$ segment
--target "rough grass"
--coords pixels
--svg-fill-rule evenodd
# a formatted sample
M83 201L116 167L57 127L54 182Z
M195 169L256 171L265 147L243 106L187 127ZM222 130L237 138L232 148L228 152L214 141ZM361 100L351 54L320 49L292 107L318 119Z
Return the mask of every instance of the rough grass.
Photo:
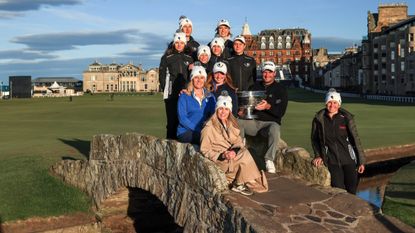
M414 162L403 167L393 176L389 182L387 189L385 193L384 201L382 209L385 214L391 215L398 218L404 222L414 227L415 227L415 179L414 181L415 173L415 162Z
M66 214L78 211L87 211L90 206L88 199L82 192L67 186L57 179L48 174L48 168L54 163L62 159L86 159L89 153L90 141L93 135L102 133L117 134L128 132L137 132L161 137L165 137L165 118L164 105L161 95L132 96L124 95L116 95L113 102L108 95L87 95L80 97L74 97L71 103L68 98L31 99L14 99L0 102L0 221L6 221L26 218L30 216L46 216ZM412 106L344 99L344 106L356 115L356 119L364 147L369 148L391 145L415 143L415 108ZM298 145L310 150L310 128L312 118L316 111L323 107L322 101L325 96L310 93L295 89L290 89L289 94L290 100L287 113L283 120L282 131L282 137L291 145Z

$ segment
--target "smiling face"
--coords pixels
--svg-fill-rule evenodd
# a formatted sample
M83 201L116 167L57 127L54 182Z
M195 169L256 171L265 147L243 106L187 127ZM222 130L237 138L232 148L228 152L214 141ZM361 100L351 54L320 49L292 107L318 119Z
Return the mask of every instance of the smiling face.
M263 81L265 85L268 85L275 81L275 77L276 73L269 70L266 70L262 72Z
M327 102L326 107L326 108L330 115L334 115L334 114L338 113L338 111L340 107L340 105L338 101L334 100L331 100Z
M204 64L208 63L209 59L209 57L206 53L202 53L198 58L200 62Z
M216 112L218 119L222 121L222 122L226 122L230 114L230 109L223 107L219 107Z
M222 52L222 48L218 45L213 45L211 51L212 49L212 53L217 56L219 56L217 57L221 56Z
M182 52L183 51L185 47L185 43L182 41L176 41L174 44L175 49L179 52Z
M221 85L224 84L226 76L226 74L224 74L221 72L217 72L215 73L214 74L214 78L215 82L217 85Z
M203 89L205 82L205 77L200 75L198 76L196 76L192 78L192 82L194 89L201 90L199 89Z
M225 38L229 36L230 34L230 28L225 25L220 25L218 28L218 33L220 37Z

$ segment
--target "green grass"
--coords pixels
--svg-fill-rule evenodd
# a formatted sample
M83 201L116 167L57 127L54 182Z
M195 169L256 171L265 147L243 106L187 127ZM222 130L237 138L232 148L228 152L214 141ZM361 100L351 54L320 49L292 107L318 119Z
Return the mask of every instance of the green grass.
M108 95L86 95L81 97L74 97L71 103L68 98L29 99L0 100L0 221L6 221L26 218L30 216L45 216L66 214L78 211L87 211L90 206L89 199L81 192L65 185L60 181L48 174L48 167L64 158L85 159L88 155L90 141L93 135L102 133L117 134L128 132L137 132L161 137L165 137L165 118L164 105L161 95L136 96L116 95L113 102ZM360 101L353 99L343 99L344 107L355 114L359 132L365 148L412 143L415 143L415 106L409 106L375 102ZM282 131L282 137L291 145L298 145L310 150L310 131L311 121L316 111L322 108L324 96L310 93L295 89L290 89L289 94L290 100L287 113L283 120Z
M404 222L411 226L415 227L415 184L414 180L415 174L415 162L410 164L403 167L393 176L389 182L385 195L384 201L382 209L385 214L391 215L400 219Z

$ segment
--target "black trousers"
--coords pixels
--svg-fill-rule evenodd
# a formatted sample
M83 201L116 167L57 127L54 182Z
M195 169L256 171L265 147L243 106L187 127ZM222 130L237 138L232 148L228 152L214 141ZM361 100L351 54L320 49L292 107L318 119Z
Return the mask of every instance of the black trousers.
M178 104L178 99L174 98L164 99L165 105L166 115L167 119L167 123L166 127L167 131L166 138L169 139L177 139L177 128L179 123L178 118L177 110Z
M331 175L331 186L347 190L347 192L351 193L352 194L356 194L358 183L358 177L357 168L355 164L349 164L341 165L339 168L339 165L332 164L328 164L328 169Z

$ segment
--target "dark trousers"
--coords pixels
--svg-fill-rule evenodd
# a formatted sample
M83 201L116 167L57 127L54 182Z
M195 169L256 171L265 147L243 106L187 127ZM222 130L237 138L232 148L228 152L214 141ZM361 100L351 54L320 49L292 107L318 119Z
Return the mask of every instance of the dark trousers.
M192 131L189 130L182 134L178 135L178 141L184 143L189 143L193 144L200 145L200 139L201 135L200 132L196 132Z
M352 194L356 194L356 192L358 184L358 176L357 169L355 164L350 164L340 165L342 166L332 164L328 164L328 169L331 175L331 186L347 190L347 192L351 193Z
M169 139L177 139L177 128L179 123L178 118L177 111L178 99L170 98L171 99L166 99L164 100L165 104L166 115L167 119L167 123L166 127L167 131L166 138Z

